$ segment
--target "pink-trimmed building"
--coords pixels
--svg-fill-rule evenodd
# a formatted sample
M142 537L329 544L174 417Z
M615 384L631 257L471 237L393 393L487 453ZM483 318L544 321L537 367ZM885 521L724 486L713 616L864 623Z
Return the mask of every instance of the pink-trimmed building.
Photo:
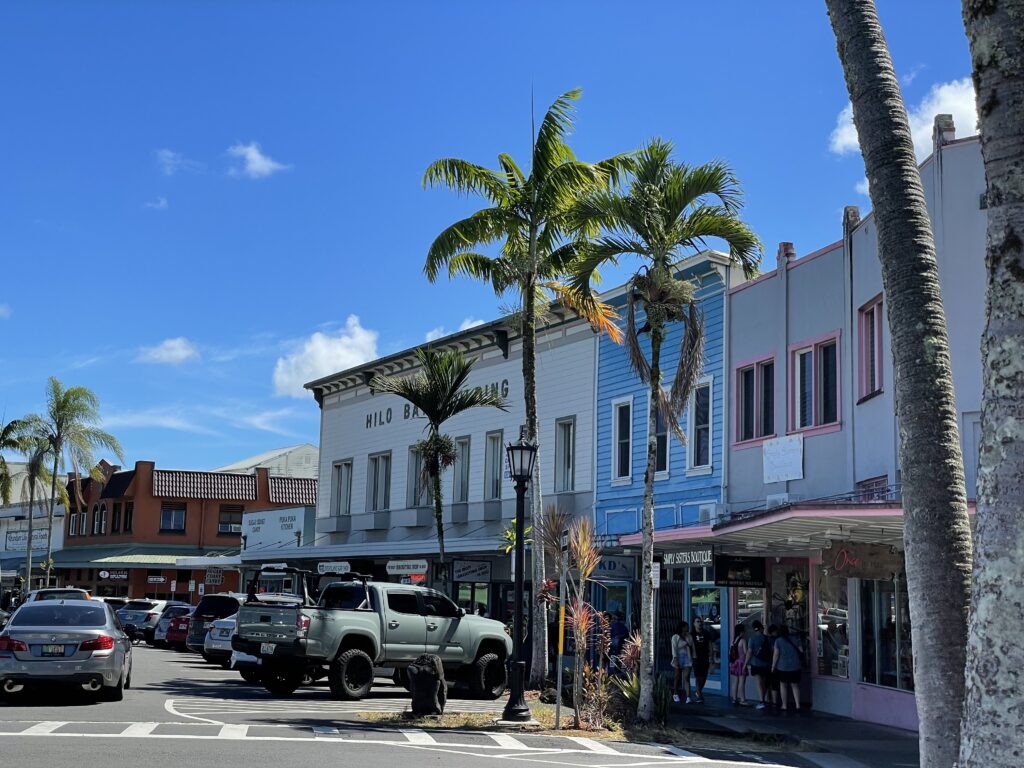
M709 522L657 531L654 538L667 563L693 561L686 553L713 551L716 583L729 586L729 610L722 613L747 624L757 617L767 623L784 623L806 639L805 693L815 709L911 729L917 729L908 602L903 572L898 423L895 416L892 365L873 215L849 206L844 212L841 240L800 257L789 242L780 244L775 269L729 290L726 313L726 452L722 481L726 512ZM980 339L984 318L985 183L978 137L956 140L950 116L936 118L933 152L920 167L934 232L948 328L968 486L973 508L981 401ZM639 534L620 538L623 546L639 544Z

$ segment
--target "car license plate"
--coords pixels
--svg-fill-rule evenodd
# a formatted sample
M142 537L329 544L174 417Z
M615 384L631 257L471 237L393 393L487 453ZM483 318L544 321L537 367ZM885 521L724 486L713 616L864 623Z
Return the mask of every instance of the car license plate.
M271 643L261 643L260 649L260 653L264 655L273 655L275 648L275 644Z
M64 656L64 645L43 645L41 653L42 656Z

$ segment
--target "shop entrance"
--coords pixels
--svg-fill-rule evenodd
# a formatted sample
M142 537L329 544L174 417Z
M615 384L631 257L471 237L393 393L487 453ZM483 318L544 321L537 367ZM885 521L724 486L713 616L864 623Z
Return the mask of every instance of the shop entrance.
M695 618L701 618L705 632L709 636L710 650L710 665L706 688L710 690L724 690L724 673L722 667L723 643L728 644L729 628L722 620L722 589L709 582L689 583L686 600L688 621L692 632ZM697 568L692 570L704 570Z

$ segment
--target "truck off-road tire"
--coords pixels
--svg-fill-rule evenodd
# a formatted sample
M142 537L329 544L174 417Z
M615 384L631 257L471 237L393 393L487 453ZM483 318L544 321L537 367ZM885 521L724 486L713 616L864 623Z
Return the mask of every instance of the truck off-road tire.
M468 680L470 689L473 695L478 698L493 700L498 698L504 693L507 682L507 674L504 662L496 653L485 653L480 656L468 670Z
M330 665L328 676L331 693L335 699L350 700L358 700L363 698L369 693L373 683L373 661L364 651L357 649L350 649L340 654Z
M300 669L288 669L286 670L266 671L262 673L260 681L269 693L276 696L284 697L291 696L302 683L304 671Z

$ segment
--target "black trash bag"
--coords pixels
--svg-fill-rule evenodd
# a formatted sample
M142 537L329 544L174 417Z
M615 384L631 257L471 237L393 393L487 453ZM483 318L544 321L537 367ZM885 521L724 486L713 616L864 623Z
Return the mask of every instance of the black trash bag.
M443 715L447 697L447 686L440 657L436 655L423 654L407 668L407 672L412 700L411 710L413 715L419 717L430 715Z

